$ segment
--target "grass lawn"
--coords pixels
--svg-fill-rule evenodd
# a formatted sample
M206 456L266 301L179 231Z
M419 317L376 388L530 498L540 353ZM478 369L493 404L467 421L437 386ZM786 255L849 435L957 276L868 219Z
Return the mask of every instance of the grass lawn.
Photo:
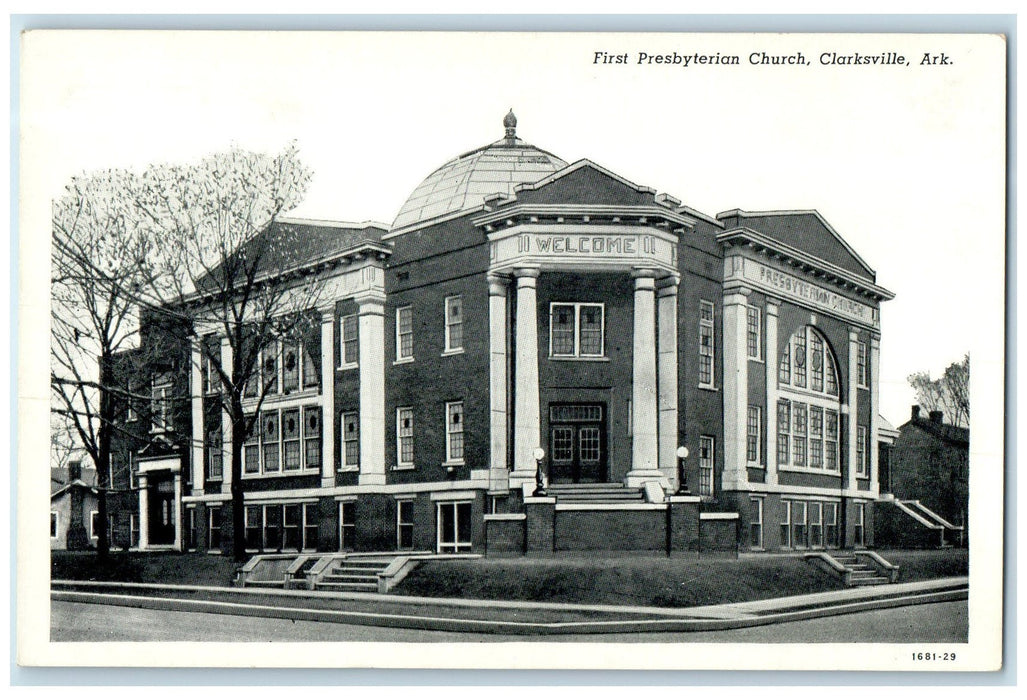
M236 569L240 566L229 557L196 553L158 552L112 552L107 563L101 565L94 552L52 552L51 557L51 579L114 581L141 583L165 583L186 585L227 586L231 584Z
M628 604L654 606L692 606L747 601L842 589L843 583L795 556L762 556L725 560L668 559L655 557L520 559L439 561L422 564L395 589L394 593L433 597L454 597L604 604ZM967 550L881 552L886 559L901 566L900 581L912 581L966 574L967 568Z
M737 559L695 559L652 557L591 558L581 556L544 559L489 559L428 562L419 566L393 591L396 595L654 606L692 606L763 599L841 589L842 582L795 556L754 556ZM51 574L54 579L115 581L217 586L229 586L238 565L226 557L192 553L112 553L108 563L101 566L93 552L53 552ZM901 567L899 581L913 581L967 574L968 551L958 550L881 551L882 556Z

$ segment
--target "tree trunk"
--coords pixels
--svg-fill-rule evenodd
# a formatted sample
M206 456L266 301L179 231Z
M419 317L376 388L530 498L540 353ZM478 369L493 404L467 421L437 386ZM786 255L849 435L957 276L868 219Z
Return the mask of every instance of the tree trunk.
M242 453L245 436L245 429L246 418L240 406L233 406L232 426L231 475L232 480L231 487L233 547L233 557L236 562L242 562L246 560L244 497L244 491L242 481Z
M114 405L109 387L113 376L112 367L112 353L105 349L99 360L99 419L97 452L95 463L97 474L96 482L98 494L98 522L95 534L97 538L97 552L99 560L106 560L109 554L110 546L107 509L107 492L110 486L109 481L112 428L114 417Z

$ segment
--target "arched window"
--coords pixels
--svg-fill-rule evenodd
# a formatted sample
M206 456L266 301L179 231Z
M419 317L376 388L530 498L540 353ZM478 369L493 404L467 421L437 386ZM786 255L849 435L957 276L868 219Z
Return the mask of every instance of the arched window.
M815 328L807 326L794 333L782 350L779 364L778 385L780 396L777 407L777 460L779 467L807 470L839 471L840 404L837 364L826 339Z
M821 333L810 325L797 331L781 351L780 356L778 381L780 389L790 387L835 397L839 396L837 368L837 364L829 346Z

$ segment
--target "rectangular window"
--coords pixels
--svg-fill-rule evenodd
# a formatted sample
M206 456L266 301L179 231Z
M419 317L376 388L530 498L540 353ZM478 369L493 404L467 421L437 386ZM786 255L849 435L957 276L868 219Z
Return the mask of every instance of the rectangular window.
M714 459L714 436L700 436L699 475L699 495L708 497L713 495Z
M451 352L458 351L463 349L463 309L461 296L453 296L445 298L445 352Z
M262 363L261 380L263 390L268 394L274 394L278 393L279 380L279 366L278 364L280 348L276 342L273 342L262 351Z
M703 386L712 387L714 379L715 347L714 334L714 305L710 301L700 300L699 356L699 384Z
M173 379L170 373L166 373L154 378L151 393L151 423L153 432L163 432L172 430L171 419L171 396L173 384Z
M282 507L284 511L283 522L283 549L294 550L299 550L303 548L303 511L302 504L288 504ZM268 508L278 508L278 506L268 506Z
M793 440L793 462L794 466L806 466L807 462L807 456L806 451L807 443L806 439L807 427L807 405L803 403L793 402L792 406L794 435Z
M98 539L99 527L99 515L98 511L90 511L90 524L89 535L90 539Z
M356 541L356 501L346 501L339 504L340 510L340 547L342 551L351 551L355 549Z
M807 503L802 501L791 501L792 534L792 545L796 548L805 548L807 545Z
M221 511L220 507L210 507L207 512L208 516L207 521L208 530L207 535L207 546L208 550L221 550Z
M319 337L312 347L306 343L301 343L303 376L303 387L306 389L317 389L319 385L319 373L314 361L314 354L319 353L320 341Z
M360 440L359 413L343 413L341 420L341 430L343 449L341 466L343 470L359 470Z
M278 411L266 411L261 414L260 424L261 428L261 447L263 471L267 473L273 473L281 471L280 452L280 423Z
M220 426L207 433L207 445L206 443L207 463L206 478L209 480L218 480L222 478L223 474L223 458L222 454L223 444L223 439Z
M308 469L320 468L322 461L321 408L316 406L308 406L303 408L303 443L304 467Z
M864 388L869 387L870 380L869 375L869 366L868 347L866 343L862 342L858 342L857 347L857 383L859 387Z
M832 471L838 471L838 435L839 423L838 412L834 410L828 409L825 412L825 469Z
M552 303L550 309L550 356L555 357L600 357L604 356L605 310L604 304L588 303Z
M811 332L809 336L809 343L811 356L810 361L810 387L813 391L824 392L824 344L820 335L815 332Z
M302 467L301 455L300 422L300 413L299 409L284 410L281 415L281 420L283 455L283 466L285 471L296 471Z
M790 427L791 423L790 410L790 402L786 400L782 400L778 402L778 424L777 447L777 461L779 465L786 465L789 463L790 445Z
M303 513L303 537L302 548L305 550L316 550L318 543L318 525L319 519L317 515L317 503L306 503L302 505Z
M244 461L244 474L260 474L260 420L253 423L245 439L243 455Z
M414 462L413 423L413 407L399 407L396 413L396 427L397 443L396 447L397 459L397 467L412 467Z
M136 548L139 544L140 534L140 528L138 515L133 512L130 516L130 547Z
M59 513L51 510L50 515L50 538L57 538L59 530Z
M762 358L761 349L762 345L761 338L761 312L759 308L752 306L747 306L747 350L748 358L758 360Z
M750 499L750 548L759 550L763 548L763 499L754 497Z
M437 515L437 550L441 553L453 553L470 550L472 546L471 535L471 518L472 504L468 502L455 502L451 503L439 503Z
M868 455L867 434L868 432L866 426L858 426L857 431L857 476L864 477L869 477L869 472Z
M824 440L823 442L824 413L823 408L816 406L809 406L809 412L810 425L809 446L810 466L814 468L823 468L824 464L823 454Z
M397 541L397 548L400 550L412 550L414 545L413 543L414 523L414 500L399 500L396 502L397 508Z
M812 548L823 548L824 544L823 539L823 519L822 504L818 502L810 502L808 515L809 519L809 546Z
M824 503L825 546L830 547L839 547L838 536L838 505L835 503Z
M853 541L854 547L861 547L865 546L865 504L861 503L854 503L854 528Z
M357 366L359 359L359 329L358 316L354 314L341 317L340 325L340 347L341 365L348 368Z
M396 361L409 360L413 360L413 341L412 308L411 306L396 308Z
M781 501L780 539L782 548L792 548L791 527L791 501Z
M263 550L281 550L283 546L282 535L283 537L283 519L282 506L278 505L263 507L264 526L263 535Z
M446 404L446 461L464 463L464 418L462 402L451 402Z
M749 464L759 464L761 460L760 448L761 446L761 406L748 406L747 413L746 459Z
M301 356L301 344L295 341L289 341L282 344L282 381L283 393L287 394L298 390L300 385L300 374L302 365Z

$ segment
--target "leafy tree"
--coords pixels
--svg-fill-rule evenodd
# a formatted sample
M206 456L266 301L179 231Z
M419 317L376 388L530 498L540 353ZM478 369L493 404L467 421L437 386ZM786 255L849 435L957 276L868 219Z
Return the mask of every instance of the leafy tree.
M296 265L305 256L304 243L291 227L276 224L280 216L301 202L311 175L299 159L296 144L291 144L275 157L234 148L191 165L150 167L143 175L136 202L154 239L162 241L163 273L173 288L164 305L153 304L157 312L191 323L194 347L212 383L210 395L218 402L223 421L231 430L230 468L233 555L238 562L245 558L243 448L246 437L253 431L263 402L275 383L270 376L269 351L281 341L301 336L313 322L310 314L323 286L322 277ZM222 354L221 343L227 343L228 353ZM212 334L217 342L204 341Z
M111 441L115 431L126 429L118 413L130 397L116 367L116 356L134 344L139 323L137 292L144 288L155 288L154 242L140 223L132 204L140 181L127 171L108 170L72 179L62 195L53 202L51 261L51 392L54 433L51 458L63 459L68 449L81 448L92 459L97 473L98 511L97 551L102 559L109 553L107 498L110 482Z
M967 353L962 360L951 364L945 369L941 377L932 379L929 372L919 372L909 375L907 380L916 393L919 405L927 411L942 411L952 424L965 427L968 425L970 412L969 397L969 357Z

